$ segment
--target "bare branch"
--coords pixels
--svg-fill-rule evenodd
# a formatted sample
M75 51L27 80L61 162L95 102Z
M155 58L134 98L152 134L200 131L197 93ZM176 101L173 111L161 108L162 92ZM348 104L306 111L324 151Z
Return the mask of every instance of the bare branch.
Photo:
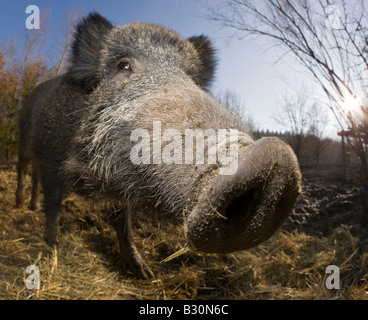
M336 0L332 3L328 0L320 0L312 2L307 0L227 0L219 7L210 6L211 19L227 27L235 29L245 37L250 35L268 38L286 53L292 53L296 59L314 79L325 93L328 100L327 105L333 113L342 130L347 128L355 134L354 139L357 144L354 150L363 161L365 147L359 131L354 129L359 126L358 121L368 121L350 113L345 103L355 97L367 97L368 79L368 16L365 0L356 1ZM294 115L289 112L290 121L295 123Z

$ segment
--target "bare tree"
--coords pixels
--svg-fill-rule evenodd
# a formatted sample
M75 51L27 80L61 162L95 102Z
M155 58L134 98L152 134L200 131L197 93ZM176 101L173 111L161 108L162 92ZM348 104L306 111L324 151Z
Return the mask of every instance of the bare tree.
M328 140L324 139L325 131L326 127L328 123L328 119L327 115L322 108L320 104L315 103L310 106L308 113L308 121L309 129L308 131L309 139L313 141L312 146L315 159L315 163L318 167L320 160L321 154L327 146L329 142Z
M239 116L243 122L249 126L251 130L254 130L254 121L252 117L249 113L242 98L234 91L227 88L224 92L220 92L217 96L216 98Z
M12 102L13 106L15 105L18 98L19 89L24 72L30 59L35 56L37 52L40 52L43 45L46 39L49 28L49 24L48 20L50 13L48 10L42 12L40 19L40 29L26 30L23 38L26 50L19 68L17 71L17 77L14 90Z
M63 34L62 41L63 39L62 51L59 63L58 64L56 72L56 76L58 76L59 75L61 71L68 51L73 39L72 35L73 35L77 21L81 17L83 13L82 9L77 9L79 10L69 11L67 12L65 18L65 24L63 24Z
M219 5L212 2L208 6L210 13L210 18L224 26L237 30L242 37L255 35L269 38L274 44L283 50L283 55L292 55L303 66L319 85L328 97L328 106L335 116L342 130L348 128L354 133L354 149L364 165L365 178L368 179L368 171L365 148L359 132L356 128L362 123L362 119L348 112L348 104L363 102L368 84L368 24L367 5L365 0L348 1L344 0L336 0L332 2L328 0L226 0Z
M310 109L309 109L307 97L303 94L297 94L293 97L290 97L290 95L285 94L279 104L279 108L273 117L276 122L287 131L286 137L287 141L293 149L298 158L300 158L300 153L306 136L306 132L308 129L308 124Z

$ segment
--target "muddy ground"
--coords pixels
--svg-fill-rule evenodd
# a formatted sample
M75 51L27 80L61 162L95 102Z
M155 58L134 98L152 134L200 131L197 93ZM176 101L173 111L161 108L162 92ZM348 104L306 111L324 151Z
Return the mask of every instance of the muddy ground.
M341 167L321 167L319 168L309 168L303 170L303 191L291 215L283 226L284 230L291 231L296 229L301 232L316 236L326 236L330 235L331 231L341 225L346 225L351 226L351 231L353 235L358 237L363 241L368 240L368 186L357 179L348 178L344 183L341 178Z

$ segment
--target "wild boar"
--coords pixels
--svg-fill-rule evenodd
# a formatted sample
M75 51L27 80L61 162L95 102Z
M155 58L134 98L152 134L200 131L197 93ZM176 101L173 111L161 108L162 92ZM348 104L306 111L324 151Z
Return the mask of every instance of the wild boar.
M140 210L147 214L154 211L182 219L189 245L199 251L214 253L223 253L246 249L255 246L271 237L291 212L298 195L301 177L298 162L291 148L279 139L265 138L255 141L237 115L215 99L208 91L214 75L215 66L214 49L206 36L195 36L188 39L171 30L155 24L138 23L116 26L97 13L91 13L77 25L71 52L70 66L65 74L39 85L27 99L21 111L18 172L17 205L21 206L24 201L24 176L29 163L33 168L33 185L31 207L37 209L40 184L44 195L44 208L46 215L45 241L50 245L57 244L59 219L63 195L71 191L111 203L110 218L116 228L122 260L138 277L149 278L154 274L138 253L132 237L131 215ZM231 161L224 161L219 157L221 144L224 158L235 147Z

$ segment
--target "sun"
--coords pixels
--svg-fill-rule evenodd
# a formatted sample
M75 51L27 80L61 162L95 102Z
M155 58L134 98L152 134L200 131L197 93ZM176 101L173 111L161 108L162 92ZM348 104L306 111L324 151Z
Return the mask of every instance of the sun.
M348 97L344 98L344 99L341 104L342 109L347 112L355 113L359 113L360 112L360 108L362 104L362 100L358 97L357 96L349 95Z

